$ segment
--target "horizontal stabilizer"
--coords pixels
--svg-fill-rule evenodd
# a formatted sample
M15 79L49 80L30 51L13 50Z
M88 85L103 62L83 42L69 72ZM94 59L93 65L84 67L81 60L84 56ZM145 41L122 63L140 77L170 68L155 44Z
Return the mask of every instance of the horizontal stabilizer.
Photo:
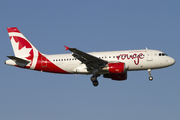
M14 56L7 56L7 57L16 62L28 64L30 61L25 60Z
M24 59L13 56L6 56L9 58L14 61L17 65L17 66L21 67L25 67L26 65L30 63L30 61L24 60Z

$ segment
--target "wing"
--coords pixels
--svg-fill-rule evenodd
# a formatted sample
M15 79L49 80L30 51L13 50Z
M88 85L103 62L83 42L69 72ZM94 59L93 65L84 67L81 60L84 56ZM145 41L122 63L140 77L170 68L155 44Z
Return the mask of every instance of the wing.
M86 64L87 68L90 70L92 70L96 68L101 68L105 66L108 62L109 61L106 61L97 57L81 51L75 48L72 48L65 46L66 50L70 50L72 52L72 56L76 58L77 59L83 63L81 64Z

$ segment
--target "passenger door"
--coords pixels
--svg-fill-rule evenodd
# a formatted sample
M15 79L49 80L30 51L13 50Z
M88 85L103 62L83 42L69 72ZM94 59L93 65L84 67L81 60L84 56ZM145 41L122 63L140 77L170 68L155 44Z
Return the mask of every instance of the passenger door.
M153 61L153 57L152 52L151 50L147 50L147 61Z

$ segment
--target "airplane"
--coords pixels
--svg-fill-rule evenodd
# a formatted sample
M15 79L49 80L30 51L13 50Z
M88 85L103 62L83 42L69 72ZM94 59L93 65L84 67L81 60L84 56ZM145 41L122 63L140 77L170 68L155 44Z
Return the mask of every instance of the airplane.
M176 63L174 59L163 52L158 50L154 50L146 48L147 49L131 50L116 51L98 52L91 52L87 53L79 50L75 48L64 46L66 51L68 50L72 52L72 54L56 54L50 55L44 54L38 51L20 31L15 27L11 27L7 29L13 49L15 56L6 56L10 59L5 61L5 64L22 68L40 71L45 72L57 73L62 74L83 74L87 75L91 74L91 81L94 86L98 86L99 83L97 79L101 74L105 78L109 78L118 81L122 81L127 79L127 71L147 70L149 75L149 80L151 81L154 79L151 75L151 70L163 68L171 66Z

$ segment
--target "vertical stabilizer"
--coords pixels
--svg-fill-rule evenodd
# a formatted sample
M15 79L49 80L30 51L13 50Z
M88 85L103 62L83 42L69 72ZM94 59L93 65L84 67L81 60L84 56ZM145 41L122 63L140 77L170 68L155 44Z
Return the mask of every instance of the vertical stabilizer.
M12 28L7 28L8 32L10 38L14 53L16 57L27 58L31 57L31 58L35 55L33 54L38 52L38 51L28 40L16 27L10 27Z
M29 41L16 27L9 27L11 28L7 28L7 29L10 39L12 46L15 56L14 58L25 59L23 60L30 61L30 63L26 65L26 68L34 69L36 65L37 61L37 57L39 56L40 52L38 52L38 51ZM19 67L18 63L20 63L23 61L17 61L17 59L13 59L16 63L16 65L18 65ZM10 64L13 65L15 65L15 64L13 64L12 64L12 60ZM8 63L7 60L6 63Z

